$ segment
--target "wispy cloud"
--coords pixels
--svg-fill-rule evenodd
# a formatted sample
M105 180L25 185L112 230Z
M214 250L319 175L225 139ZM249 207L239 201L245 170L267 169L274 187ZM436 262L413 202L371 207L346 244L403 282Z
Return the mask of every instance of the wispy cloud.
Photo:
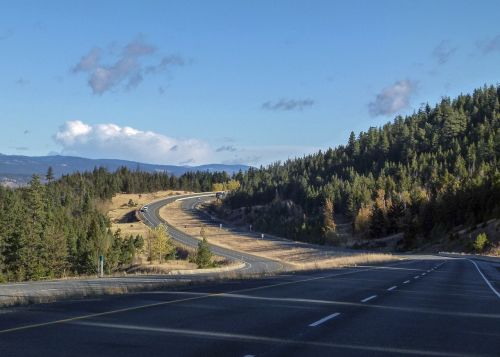
M19 146L15 147L10 147L17 151L28 151L29 149L28 147L24 146Z
M102 94L114 88L121 87L127 90L135 89L143 80L145 76L151 75L166 71L169 68L175 66L183 66L187 63L181 56L173 55L161 56L156 47L146 42L142 36L141 36L122 47L117 57L107 58L106 53L101 47L93 47L86 55L82 56L78 63L72 69L72 73L88 72L88 84L91 88L94 94Z
M278 161L282 161L293 158L300 157L317 152L322 148L302 145L270 145L248 146L241 145L236 152L221 152L218 157L218 161L227 164L244 164L256 166L269 164Z
M8 29L4 30L0 30L0 40L4 40L10 38L13 34L14 33L12 29Z
M451 42L447 40L443 40L435 47L432 54L433 56L436 60L438 64L442 65L448 62L452 56L456 53L458 47L452 46Z
M63 154L72 154L95 158L113 158L133 160L154 163L168 163L177 164L189 162L196 163L206 163L211 151L210 145L200 140L194 139L177 139L150 131L144 131L129 127L122 127L115 124L100 124L92 125L76 120L66 122L54 136L54 141L61 146Z
M223 151L230 152L236 152L237 150L234 146L230 145L225 145L227 146L221 146L216 149L216 152L225 152Z
M241 157L239 156L229 159L222 161L222 164L231 165L236 165L241 164L253 166L251 165L257 165L261 164L263 157L259 155L251 155L249 156L245 156Z
M80 61L73 67L72 71L75 73L95 70L99 66L99 62L101 57L102 50L98 47L94 47L85 55L81 57Z
M404 109L408 108L411 97L415 92L417 88L417 83L407 79L395 82L393 85L382 89L380 93L377 94L373 102L369 102L368 106L370 115L374 116L383 115L390 115Z
M489 39L483 40L476 43L477 47L481 50L483 54L491 54L489 53L500 51L500 34L499 34L494 37Z
M21 77L17 81L16 79L16 84L20 86L25 86L29 84L30 83L29 80L27 80Z
M150 74L154 74L165 71L168 67L173 66L183 66L187 64L187 61L182 57L178 55L170 55L168 56L164 56L160 61L158 64L147 66L145 69L145 73Z
M283 98L275 102L269 101L262 104L262 108L266 110L277 111L301 111L306 108L311 107L315 104L314 100L308 98L304 99L285 99Z

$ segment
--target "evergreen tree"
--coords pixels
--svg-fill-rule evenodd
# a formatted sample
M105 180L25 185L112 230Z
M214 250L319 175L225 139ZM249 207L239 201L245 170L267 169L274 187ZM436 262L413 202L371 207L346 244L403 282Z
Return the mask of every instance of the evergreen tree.
M52 182L54 179L54 175L52 166L49 166L45 177L48 183Z
M391 205L389 209L387 214L388 224L387 230L390 234L399 232L402 228L402 220L405 214L405 209L404 202L397 195Z
M196 251L194 262L197 264L198 268L205 268L213 266L213 255L211 251L207 240L205 230L202 226L200 233L202 240L198 243L198 247Z
M385 232L386 222L383 210L377 205L375 205L373 209L372 215L372 219L371 221L369 231L370 229L370 236L373 238L378 238L383 236Z

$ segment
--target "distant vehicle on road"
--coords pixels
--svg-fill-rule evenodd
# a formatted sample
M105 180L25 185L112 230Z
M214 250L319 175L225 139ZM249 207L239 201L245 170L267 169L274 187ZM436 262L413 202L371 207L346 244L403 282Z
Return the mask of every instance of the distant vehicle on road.
M144 206L139 210L142 212L147 212L148 210L148 206Z
M221 191L222 192L216 192L216 197L217 199L221 199L225 197L225 192Z

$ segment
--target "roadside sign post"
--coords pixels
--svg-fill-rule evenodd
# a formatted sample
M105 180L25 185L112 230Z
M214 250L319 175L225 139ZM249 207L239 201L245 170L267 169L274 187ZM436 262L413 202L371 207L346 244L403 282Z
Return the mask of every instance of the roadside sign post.
M220 223L219 226L219 230L222 230L222 223Z
M101 279L104 275L103 269L104 263L104 257L105 256L101 255L99 257L99 277L101 277Z

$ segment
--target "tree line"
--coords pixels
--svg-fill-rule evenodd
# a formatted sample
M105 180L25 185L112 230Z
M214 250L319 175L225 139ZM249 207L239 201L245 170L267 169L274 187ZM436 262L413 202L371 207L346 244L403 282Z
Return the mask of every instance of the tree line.
M160 252L156 260L173 253L171 247L162 245L146 236L146 243L143 237L121 237L119 232L112 232L110 222L104 210L104 202L120 192L129 193L142 193L163 190L210 191L213 185L230 181L226 172L188 172L179 177L162 173L149 173L121 168L114 172L109 172L104 168L96 168L91 172L77 173L63 176L55 181L51 168L43 179L35 175L27 186L14 189L0 187L0 281L13 281L34 280L76 275L96 274L98 256L103 254L106 272L111 272L120 266L131 262L136 251L148 244L154 244L148 252Z
M411 247L420 239L428 239L445 234L458 225L473 225L500 215L500 85L478 88L471 94L463 94L454 99L444 98L432 108L428 103L412 115L404 117L398 116L391 122L377 128L373 127L357 135L352 132L346 144L322 152L256 169L251 168L247 173L239 174L240 188L230 193L224 201L225 211L244 210L246 218L255 228L301 240L323 243L336 235L334 217L345 217L351 222L354 233L365 238L375 238L398 232L404 232L406 247Z

